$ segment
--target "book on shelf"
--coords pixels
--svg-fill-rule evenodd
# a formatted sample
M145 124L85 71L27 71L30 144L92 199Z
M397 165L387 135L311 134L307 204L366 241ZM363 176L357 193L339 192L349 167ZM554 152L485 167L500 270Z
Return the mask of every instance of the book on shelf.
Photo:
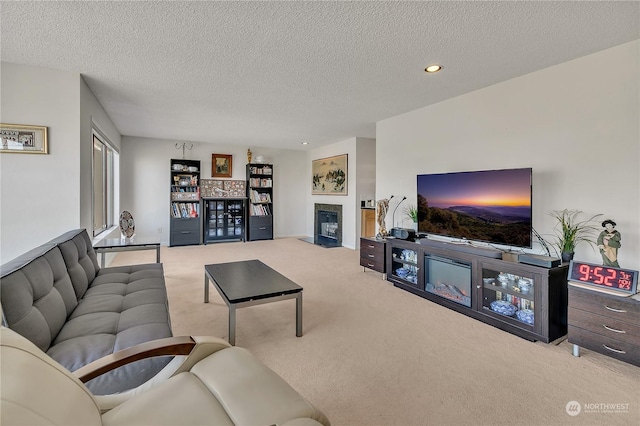
M200 208L199 204L195 203L182 203L172 202L171 205L171 216L174 218L198 218L200 215Z
M271 175L272 173L272 167L270 166L265 166L259 167L255 166L251 166L249 170L251 175L252 174Z
M272 186L272 179L270 178L250 178L249 181L249 185L250 187L259 188L257 187L266 188L271 188Z
M250 193L250 198L252 203L271 203L271 197L270 193L264 192L260 192L256 190L251 190Z
M264 204L252 204L251 207L250 211L252 216L267 216L271 214L270 211L269 206Z

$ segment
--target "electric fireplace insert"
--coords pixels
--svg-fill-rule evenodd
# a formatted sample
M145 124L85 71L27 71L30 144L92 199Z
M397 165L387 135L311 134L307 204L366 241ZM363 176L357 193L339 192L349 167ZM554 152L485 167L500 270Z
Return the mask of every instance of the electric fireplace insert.
M425 290L428 292L468 307L471 307L472 300L471 283L471 264L437 256L427 254L424 259L425 271Z

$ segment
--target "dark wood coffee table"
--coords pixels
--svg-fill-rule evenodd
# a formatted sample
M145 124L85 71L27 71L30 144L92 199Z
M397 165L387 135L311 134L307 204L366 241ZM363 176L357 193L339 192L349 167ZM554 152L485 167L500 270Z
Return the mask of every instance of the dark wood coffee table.
M296 298L296 337L302 337L302 294L303 288L284 276L258 260L248 260L235 262L205 265L204 294L204 302L209 303L209 281L211 280L229 309L229 343L235 346L235 339L236 309L251 306Z

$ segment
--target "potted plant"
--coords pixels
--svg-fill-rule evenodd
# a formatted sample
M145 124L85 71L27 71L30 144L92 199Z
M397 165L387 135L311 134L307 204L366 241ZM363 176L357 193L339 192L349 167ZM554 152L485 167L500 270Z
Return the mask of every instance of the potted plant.
M598 229L593 221L603 214L596 214L584 220L580 220L581 211L564 209L553 211L549 214L557 220L556 226L554 228L555 235L552 244L556 246L561 254L562 261L567 262L572 259L577 245L583 242L587 243L595 248L595 239Z
M407 217L412 221L414 225L414 229L417 230L418 216L418 211L416 206L412 204L406 207L405 206L404 212Z

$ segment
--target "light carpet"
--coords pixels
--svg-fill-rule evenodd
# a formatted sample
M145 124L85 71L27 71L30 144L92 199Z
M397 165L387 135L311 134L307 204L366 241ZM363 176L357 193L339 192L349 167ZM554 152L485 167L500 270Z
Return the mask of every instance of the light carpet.
M292 237L267 241L222 243L203 246L161 247L161 255L167 284L174 335L211 335L228 338L228 309L212 285L210 289L210 304L203 303L204 264L259 259L303 287L303 337L295 337L295 300L289 300L237 310L236 344L249 350L325 413L334 425L632 425L640 424L640 368L585 350L578 359L572 356L571 345L564 338L551 344L527 341L394 287L379 274L359 267L359 251L343 248L325 249ZM141 251L117 253L112 265L155 262L155 252ZM581 413L569 416L566 406L572 401L580 403Z

